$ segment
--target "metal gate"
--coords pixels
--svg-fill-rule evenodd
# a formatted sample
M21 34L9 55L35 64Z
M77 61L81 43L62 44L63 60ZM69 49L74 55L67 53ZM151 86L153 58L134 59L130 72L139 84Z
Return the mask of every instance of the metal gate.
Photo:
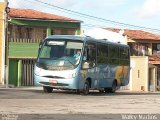
M34 65L36 61L35 59L33 60L29 59L29 61L27 58L26 60L22 60L22 78L21 85L24 86L33 86L34 84Z

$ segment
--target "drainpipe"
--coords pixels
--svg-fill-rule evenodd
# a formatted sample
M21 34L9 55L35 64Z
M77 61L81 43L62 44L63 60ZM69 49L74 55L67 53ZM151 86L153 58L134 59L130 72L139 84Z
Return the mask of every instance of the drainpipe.
M20 87L21 85L22 72L22 68L21 70L22 66L22 60L19 60L18 63L18 76L17 87Z

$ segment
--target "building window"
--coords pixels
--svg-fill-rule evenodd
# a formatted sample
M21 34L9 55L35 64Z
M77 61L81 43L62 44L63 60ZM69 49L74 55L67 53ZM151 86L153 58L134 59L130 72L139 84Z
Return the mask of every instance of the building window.
M38 27L34 27L20 26L12 25L8 28L11 28L9 29L10 33L10 36L11 40L9 41L16 42L37 42L35 43L39 42L38 43L43 39L46 37L46 28Z
M25 38L30 39L32 38L32 34L33 30L32 28L26 28L27 32L26 31L27 35L27 37Z
M43 38L44 40L47 36L47 29L43 29Z
M52 35L75 35L76 30L75 29L71 29L61 28L54 28L51 32Z
M156 43L153 43L152 45L152 49L153 53L151 54L156 55L160 55L160 44Z
M131 56L146 56L151 55L151 45L147 43L128 43L128 44L130 47L131 52Z

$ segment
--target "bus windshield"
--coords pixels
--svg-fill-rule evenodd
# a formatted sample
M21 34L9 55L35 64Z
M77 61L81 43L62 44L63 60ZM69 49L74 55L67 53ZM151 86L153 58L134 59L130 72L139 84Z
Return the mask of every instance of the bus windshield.
M48 39L50 40L46 40L42 46L41 50L39 54L38 60L38 64L36 65L40 66L45 69L52 70L59 70L72 69L76 67L79 63L82 53L83 42L82 41L68 40L59 40Z

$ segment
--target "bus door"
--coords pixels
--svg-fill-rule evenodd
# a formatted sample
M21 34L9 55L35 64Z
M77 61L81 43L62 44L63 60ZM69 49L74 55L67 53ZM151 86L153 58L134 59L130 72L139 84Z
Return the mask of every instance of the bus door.
M84 48L83 62L88 64L87 74L87 78L91 78L91 87L93 88L97 88L99 83L98 82L97 76L96 63L96 43L92 42L87 42L86 45L85 50Z

